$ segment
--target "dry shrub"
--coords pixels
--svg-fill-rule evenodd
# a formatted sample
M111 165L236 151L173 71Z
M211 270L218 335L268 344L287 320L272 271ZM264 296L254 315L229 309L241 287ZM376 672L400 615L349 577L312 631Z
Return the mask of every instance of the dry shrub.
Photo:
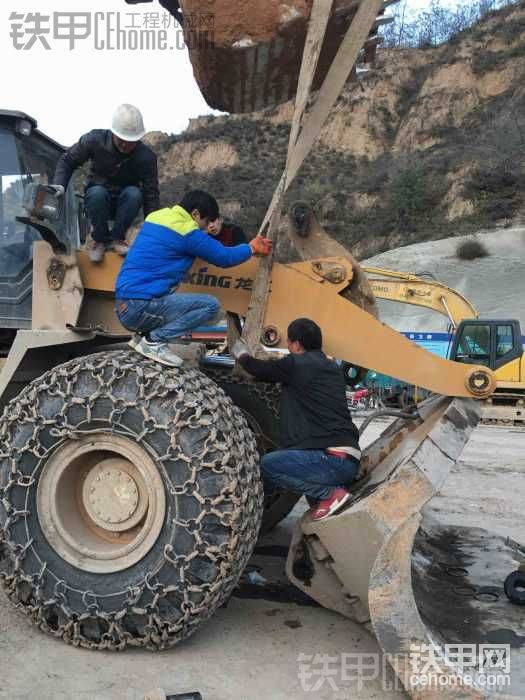
M483 243L473 237L459 244L456 249L456 255L459 260L469 261L489 256L489 252Z

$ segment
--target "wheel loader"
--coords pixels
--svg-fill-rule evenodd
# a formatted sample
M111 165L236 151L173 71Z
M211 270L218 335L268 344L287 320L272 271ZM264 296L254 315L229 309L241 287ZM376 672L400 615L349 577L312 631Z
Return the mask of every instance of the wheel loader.
M39 133L34 121L22 114L1 114L1 132L8 140L12 161L2 158L2 230L10 231L3 242L14 258L2 272L3 353L0 396L5 406L0 422L0 581L9 598L41 631L83 648L117 650L133 647L166 650L192 635L229 598L253 550L263 520L264 496L258 465L260 453L274 442L279 389L235 376L225 360L202 356L178 369L162 367L132 351L114 312L113 290L121 259L109 252L100 265L91 264L79 245L78 204L70 194L59 208L48 183L53 164L26 166L33 141L43 143L56 161L62 149ZM460 645L480 643L498 649L513 673L508 696L518 697L524 686L520 659L525 633L522 609L518 605L522 577L514 576L503 593L504 578L521 565L521 545L481 530L442 526L428 518L424 508L441 487L480 419L479 399L492 395L496 381L489 367L451 362L430 354L380 322L366 277L350 254L320 231L311 237L292 227L287 231L301 261L290 264L252 260L227 271L196 261L181 289L215 294L227 312L249 320L254 308L261 313L260 345L284 349L289 321L306 315L321 325L327 354L423 386L434 394L411 414L398 418L363 454L361 472L348 506L337 515L316 523L306 513L296 525L287 561L287 575L294 584L321 605L368 626L412 697L434 697L440 691L426 686L412 673L413 654L430 648L449 697L486 697L484 678L494 656L481 654L475 668L463 669L452 652ZM382 2L340 3L337 15L361 46L368 37ZM26 213L12 194L12 183L20 179ZM261 302L252 297L266 274L269 290Z

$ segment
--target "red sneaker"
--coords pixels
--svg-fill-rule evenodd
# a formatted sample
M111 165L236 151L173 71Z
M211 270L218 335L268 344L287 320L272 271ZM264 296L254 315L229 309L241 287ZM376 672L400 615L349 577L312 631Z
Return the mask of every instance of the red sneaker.
M343 488L335 488L327 498L320 501L315 508L311 509L312 520L317 521L327 518L335 513L350 499L350 495L349 491Z

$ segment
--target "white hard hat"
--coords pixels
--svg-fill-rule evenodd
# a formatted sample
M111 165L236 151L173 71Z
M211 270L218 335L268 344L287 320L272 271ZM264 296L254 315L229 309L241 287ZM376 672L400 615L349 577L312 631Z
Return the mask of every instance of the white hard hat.
M122 104L116 110L113 116L111 132L119 138L125 141L134 142L141 140L146 133L141 112L135 106L128 104Z

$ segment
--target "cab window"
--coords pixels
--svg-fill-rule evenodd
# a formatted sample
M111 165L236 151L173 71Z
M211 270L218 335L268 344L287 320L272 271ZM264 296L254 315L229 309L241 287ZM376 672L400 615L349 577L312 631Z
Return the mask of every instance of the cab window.
M457 361L469 364L478 364L488 366L490 365L490 326L478 325L467 325L463 327L461 336L459 340L456 356Z
M504 356L513 350L514 346L513 329L511 325L503 325L497 326L496 335L496 358L498 359Z

